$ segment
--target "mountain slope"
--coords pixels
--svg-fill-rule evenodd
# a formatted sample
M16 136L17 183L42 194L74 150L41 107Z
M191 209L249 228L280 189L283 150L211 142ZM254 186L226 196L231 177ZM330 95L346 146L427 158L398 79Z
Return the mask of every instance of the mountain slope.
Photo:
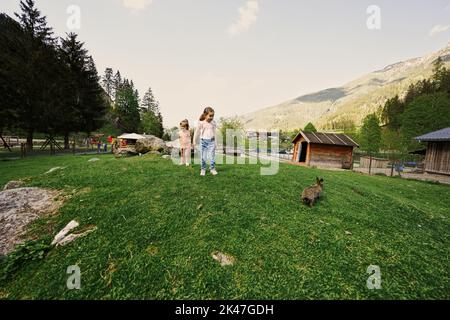
M257 129L261 128L286 130L304 127L308 122L312 122L318 127L323 129L329 127L332 122L353 121L358 126L367 114L374 112L390 98L398 94L402 96L411 84L431 76L434 63L439 56L450 66L450 43L446 48L432 54L419 58L412 59L388 66L382 70L376 71L364 76L341 87L328 89L299 97L272 107L267 108L251 113L242 116L244 125L248 129Z

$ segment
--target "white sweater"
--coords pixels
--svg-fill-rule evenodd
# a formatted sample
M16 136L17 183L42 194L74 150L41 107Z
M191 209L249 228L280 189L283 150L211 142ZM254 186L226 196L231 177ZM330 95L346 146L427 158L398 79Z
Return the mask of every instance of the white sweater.
M203 121L199 121L194 135L194 141L197 142L199 137L201 138L199 139L211 139L215 138L216 134L216 127L217 127L215 122L214 120L211 122Z

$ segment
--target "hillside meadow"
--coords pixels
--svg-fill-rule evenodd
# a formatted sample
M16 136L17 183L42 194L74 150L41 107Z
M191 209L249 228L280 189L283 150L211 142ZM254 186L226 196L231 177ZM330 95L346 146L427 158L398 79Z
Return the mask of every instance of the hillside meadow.
M105 154L96 162L87 162L92 157L80 156L39 157L0 162L0 186L11 180L24 179L27 186L61 190L65 201L58 214L38 219L30 226L27 237L46 245L71 220L79 221L81 229L91 226L98 227L95 231L63 247L52 247L39 259L25 260L0 281L0 298L7 299L450 299L449 247L450 186L378 176L366 176L351 172L326 171L281 164L277 176L260 176L260 165L219 165L219 176L199 177L199 165L189 168L176 166L170 161L157 156L150 156L120 159ZM312 210L300 203L300 192L314 182L317 175L325 179L325 195ZM66 272L69 265L79 265L81 272L81 290L68 290L66 283L69 276ZM369 265L378 265L381 271L381 290L369 290L367 284ZM234 258L234 265L222 266L211 257L216 250ZM47 174L43 174L55 166L66 168Z

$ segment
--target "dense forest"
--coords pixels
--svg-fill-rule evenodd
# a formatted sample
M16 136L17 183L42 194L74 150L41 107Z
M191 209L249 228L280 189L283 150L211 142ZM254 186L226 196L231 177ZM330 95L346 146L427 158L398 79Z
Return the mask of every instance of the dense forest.
M107 68L103 77L99 77L93 58L75 33L69 33L63 38L57 37L47 23L46 18L36 7L33 0L20 1L21 12L15 14L16 20L4 13L0 13L0 135L6 131L26 136L28 152L33 149L33 138L37 135L54 141L54 137L63 137L66 150L70 147L70 135L83 133L87 136L96 131L106 134L118 134L122 132L144 131L161 137L163 133L163 120L156 101L150 88L141 102L132 80L122 79L119 70L114 74L111 68Z
M27 0L20 3L22 13L16 13L17 21L5 14L0 14L0 42L2 49L0 53L1 66L0 71L0 132L6 129L13 131L20 130L26 134L28 150L32 151L34 133L43 133L49 137L53 137L57 135L64 136L65 148L69 148L69 133L74 132L90 132L98 128L102 125L107 109L107 103L103 90L99 84L99 79L94 61L77 37L74 33L67 34L65 38L57 38L47 24L46 19L35 6L33 0Z

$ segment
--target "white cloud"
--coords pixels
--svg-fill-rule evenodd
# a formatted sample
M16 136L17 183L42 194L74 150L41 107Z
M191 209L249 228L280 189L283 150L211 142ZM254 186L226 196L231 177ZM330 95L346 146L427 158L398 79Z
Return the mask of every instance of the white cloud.
M440 33L445 32L450 29L450 25L436 25L430 30L429 35L432 37Z
M153 0L121 0L123 5L127 8L130 9L135 12L146 9L149 5L151 5Z
M252 24L253 24L257 21L259 9L259 5L258 1L254 0L246 1L246 4L238 9L239 13L239 19L233 24L229 27L228 33L232 36L235 36L239 34L248 30Z

